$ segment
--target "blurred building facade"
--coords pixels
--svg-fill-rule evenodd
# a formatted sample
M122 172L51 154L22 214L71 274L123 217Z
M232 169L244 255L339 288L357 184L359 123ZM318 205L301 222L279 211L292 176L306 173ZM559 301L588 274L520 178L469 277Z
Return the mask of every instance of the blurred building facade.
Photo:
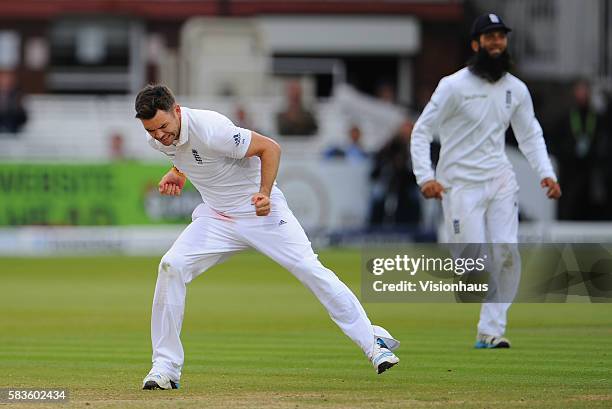
M391 1L287 0L258 1L254 0L123 0L109 2L93 0L24 0L17 2L0 1L0 31L1 67L16 70L28 93L135 93L145 82L162 81L170 84L181 94L227 94L245 92L259 95L277 90L265 86L266 75L308 75L314 78L315 91L320 97L329 95L334 82L345 80L372 95L381 82L393 84L399 102L414 103L415 98L433 88L442 75L462 62L461 42L456 35L464 19L464 6L462 1L427 1L395 0ZM445 56L443 62L436 58L440 53Z

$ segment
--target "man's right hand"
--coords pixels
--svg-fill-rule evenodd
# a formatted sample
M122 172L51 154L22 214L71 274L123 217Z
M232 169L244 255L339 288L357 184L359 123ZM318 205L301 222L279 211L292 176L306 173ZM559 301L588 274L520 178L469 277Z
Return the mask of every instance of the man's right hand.
M159 183L158 187L160 194L164 195L179 196L185 184L186 180L186 176L181 176L171 169L168 173L166 173Z
M421 187L421 192L423 196L427 199L434 198L440 200L442 199L442 195L444 191L444 187L440 183L435 180L431 180L424 183Z

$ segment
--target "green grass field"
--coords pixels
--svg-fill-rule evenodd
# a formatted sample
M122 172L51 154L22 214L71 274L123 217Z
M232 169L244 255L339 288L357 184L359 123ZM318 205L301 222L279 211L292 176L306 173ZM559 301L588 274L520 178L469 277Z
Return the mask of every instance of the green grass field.
M141 391L141 380L150 368L149 318L158 259L117 257L58 259L0 259L0 388L68 388L71 395L68 405L14 404L16 408L34 407L141 408L369 408L612 408L612 304L525 304L512 306L508 335L514 344L511 350L472 350L478 305L432 304L364 304L372 321L388 328L402 343L399 366L379 376L359 350L335 326L313 296L287 272L261 255L247 252L205 273L190 285L183 332L186 360L180 391ZM321 252L321 259L359 294L359 252L338 250Z

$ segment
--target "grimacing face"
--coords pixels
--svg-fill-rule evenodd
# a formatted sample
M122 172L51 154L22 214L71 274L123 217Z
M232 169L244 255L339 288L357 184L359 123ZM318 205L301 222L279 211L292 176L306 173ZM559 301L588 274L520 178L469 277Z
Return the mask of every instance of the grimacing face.
M494 30L489 32L481 34L478 41L472 40L472 48L475 53L481 48L485 49L491 57L496 57L503 53L506 49L508 44L507 35L505 31L501 30Z
M170 146L173 142L179 138L181 125L181 113L179 104L176 104L169 112L158 109L154 117L150 119L141 119L142 124L150 136L166 146Z

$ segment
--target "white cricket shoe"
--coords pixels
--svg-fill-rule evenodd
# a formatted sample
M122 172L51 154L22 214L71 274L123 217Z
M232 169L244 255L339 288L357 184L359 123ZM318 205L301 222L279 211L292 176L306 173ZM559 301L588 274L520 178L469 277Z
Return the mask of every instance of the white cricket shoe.
M370 359L372 363L378 374L380 374L384 372L388 369L399 363L399 359L389 348L381 338L376 338L376 339Z
M506 338L502 337L498 337L485 334L477 334L477 341L475 345L475 349L482 349L503 348L510 348L510 341Z
M179 389L179 383L173 381L167 376L160 373L150 373L143 379L143 390L148 390L161 389L165 390L170 389Z

